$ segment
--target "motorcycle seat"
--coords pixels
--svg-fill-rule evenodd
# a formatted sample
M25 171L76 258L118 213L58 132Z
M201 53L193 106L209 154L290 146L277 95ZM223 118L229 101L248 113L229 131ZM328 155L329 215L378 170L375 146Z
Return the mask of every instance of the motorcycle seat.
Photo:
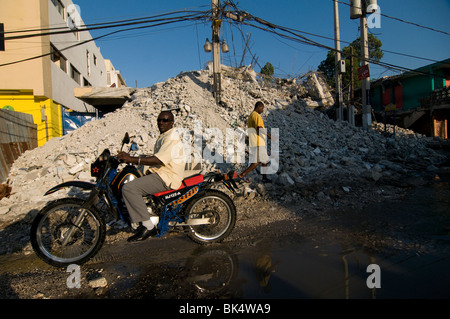
M177 191L186 187L192 186L203 182L204 180L204 176L200 173L198 174L192 175L187 177L184 179L183 180L181 186L177 189L173 189L156 193L153 195L156 196L156 197L164 195Z

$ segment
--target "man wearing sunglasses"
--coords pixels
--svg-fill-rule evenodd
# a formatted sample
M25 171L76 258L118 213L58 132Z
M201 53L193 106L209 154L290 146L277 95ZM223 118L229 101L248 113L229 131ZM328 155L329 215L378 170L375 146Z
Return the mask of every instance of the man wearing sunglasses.
M128 239L128 241L141 241L157 234L156 228L151 221L143 197L150 194L153 194L171 189L178 189L181 185L184 175L185 163L182 144L179 136L173 127L174 123L174 115L169 111L162 111L157 118L157 123L160 134L154 146L154 155L146 157L133 157L124 152L119 152L117 157L119 161L136 165L142 164L150 167L150 174L134 180L124 185L122 189L122 194L132 223L141 223L135 234Z

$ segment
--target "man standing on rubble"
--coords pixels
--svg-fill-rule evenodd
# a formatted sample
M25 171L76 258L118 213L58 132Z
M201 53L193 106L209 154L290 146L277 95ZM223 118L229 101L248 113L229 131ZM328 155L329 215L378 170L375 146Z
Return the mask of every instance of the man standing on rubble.
M269 157L267 151L265 139L265 134L270 140L273 137L268 133L263 131L265 128L263 120L260 114L262 114L264 110L264 105L262 101L257 101L253 110L248 119L249 145L249 159L250 165L245 171L238 175L241 178L245 178L247 174L253 170L261 164L265 170L269 161ZM267 178L266 174L262 173L262 179L263 183L269 183L272 181Z
M161 134L156 141L154 149L154 155L146 157L133 157L124 152L119 152L117 157L119 161L136 165L143 165L150 166L150 170L151 174L143 176L128 183L123 186L122 191L123 197L132 223L141 223L135 234L128 239L128 241L141 241L157 234L157 229L150 219L150 216L143 198L143 196L153 194L171 189L178 189L181 185L184 175L185 163L182 142L174 127L174 115L169 111L162 111L157 118L157 122L158 128Z

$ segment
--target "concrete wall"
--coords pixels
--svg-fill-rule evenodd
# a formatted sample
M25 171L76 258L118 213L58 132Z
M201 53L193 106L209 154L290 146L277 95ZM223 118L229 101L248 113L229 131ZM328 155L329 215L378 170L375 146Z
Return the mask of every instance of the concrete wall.
M53 100L67 108L81 112L95 112L94 108L74 97L73 88L85 86L86 81L92 86L106 87L106 68L104 59L99 49L92 40L92 37L88 31L82 32L78 31L77 34L72 32L68 33L52 35L50 37L50 42L67 60L66 74L57 64L53 63L51 71L53 92ZM68 20L73 16L76 27L81 28L85 25L81 17L82 12L75 13L76 8L71 0L60 0L66 9L63 17L50 0L48 1L49 21L50 25L71 25ZM80 74L80 84L75 82L70 75L72 65ZM83 44L66 50L63 49L77 44ZM94 61L95 56L96 64Z
M116 70L115 69L112 63L109 59L105 59L106 70L107 74L107 81L106 85L109 87L113 86L118 87L125 87L127 86L125 82L125 81L120 73L120 71Z
M88 31L79 33L78 37L72 32L61 34L5 41L5 51L0 51L0 64L7 63L51 53L51 44L67 59L66 73L52 61L50 55L28 61L0 67L0 89L26 90L32 90L36 96L44 96L51 99L65 107L82 112L95 112L95 109L74 97L73 88L83 86L87 82L94 86L106 87L106 68L104 59L99 49L93 41L82 43L93 39ZM59 0L65 7L63 15L57 10L51 0L16 0L12 1L1 1L0 22L4 24L5 32L21 30L68 26L69 7L74 12L73 2L69 0ZM80 73L80 85L71 78L70 70L72 64ZM82 44L66 50L63 49L76 44ZM85 25L81 18L75 22ZM21 34L7 33L7 37ZM88 62L91 68L88 73ZM97 60L94 64L94 55Z
M31 60L0 67L0 108L10 106L16 111L31 114L37 127L37 138L39 146L45 144L49 139L63 134L62 115L62 107L79 112L95 113L97 109L74 97L74 88L88 85L106 87L106 67L104 59L99 49L92 40L90 33L86 31L77 33L71 32L61 34L11 40L5 39L5 51L0 51L0 64L5 64L31 58ZM4 23L5 38L25 33L9 33L13 31L34 30L58 27L79 26L81 29L84 23L80 16L76 15L76 8L71 0L59 0L64 8L61 12L56 8L52 0L17 0L11 1L1 0L0 11L0 23ZM67 60L65 70L52 60L50 55L53 46ZM80 84L71 78L71 65L80 73ZM71 24L69 16L76 22Z
M32 90L20 90L7 92L6 90L0 90L0 109L10 106L15 111L29 114L32 116L34 123L37 127L37 142L39 147L44 144L53 137L62 136L63 133L61 108L60 105L45 97L36 96Z
M50 69L50 57L46 57L0 67L0 89L32 89L36 95L47 96L51 96ZM44 25L48 25L48 0L35 1L23 0L15 0L13 1L1 1L0 18L0 23L4 23L4 31L6 32L39 28ZM0 51L0 64L3 64L38 56L48 53L45 43L49 41L49 36L37 37L5 41L5 51ZM6 33L5 37L20 35L20 33Z

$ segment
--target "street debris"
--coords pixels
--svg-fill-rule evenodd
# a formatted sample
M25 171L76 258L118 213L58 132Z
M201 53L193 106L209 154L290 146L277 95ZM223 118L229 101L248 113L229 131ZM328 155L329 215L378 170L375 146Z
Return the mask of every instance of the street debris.
M158 134L156 119L162 109L171 109L175 115L175 127L183 129L185 143L196 144L196 132L201 132L201 150L192 147L191 160L200 158L203 172L234 169L238 172L247 166L248 152L245 157L245 162L226 162L224 155L228 146L224 145L227 129L232 129L238 136L246 133L247 118L257 101L262 100L266 106L263 117L268 130L279 129L279 149L272 149L273 144L268 145L268 151L279 158L279 166L271 178L274 184L262 184L257 170L249 175L252 182L243 192L251 200L272 199L289 202L310 201L335 203L337 195L355 193L352 182L356 183L362 179L374 183L388 180L392 183L398 183L398 177L414 170L434 170L446 158L426 146L430 138L397 127L395 136L384 134L385 126L375 122L369 132L343 121L336 121L326 116L326 111L334 102L330 91L318 73L311 72L300 79L276 79L270 82L260 78L256 72L248 67L238 68L225 67L222 77L222 102L219 106L211 94L212 74L209 70L184 72L162 83L157 83L151 87L136 89L123 107L96 120L92 121L62 137L53 138L43 146L27 151L15 161L10 171L9 178L13 193L1 199L0 227L21 219L27 214L43 206L48 200L66 195L60 192L44 197L45 191L60 183L71 180L94 181L89 172L90 165L105 148L109 148L114 155L118 152L118 146L126 131L138 145L140 154L151 154ZM324 187L324 181L329 181L330 185Z

